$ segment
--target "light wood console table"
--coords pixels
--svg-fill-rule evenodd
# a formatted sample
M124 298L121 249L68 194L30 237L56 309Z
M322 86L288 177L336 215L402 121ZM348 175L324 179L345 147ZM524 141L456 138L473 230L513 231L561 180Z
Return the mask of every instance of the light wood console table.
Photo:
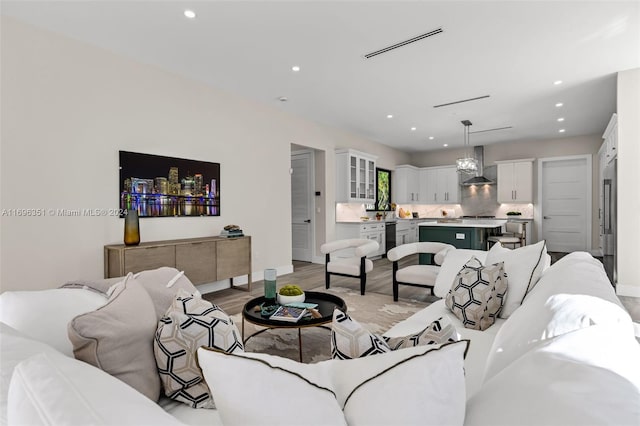
M208 237L149 242L145 242L135 246L128 246L121 244L104 246L104 277L108 278L124 276L130 272L136 273L145 270L168 266L184 271L186 275L195 285L229 279L232 288L245 289L233 286L233 278L245 275L249 276L247 290L251 291L252 280L251 267L251 236L233 238L215 237Z

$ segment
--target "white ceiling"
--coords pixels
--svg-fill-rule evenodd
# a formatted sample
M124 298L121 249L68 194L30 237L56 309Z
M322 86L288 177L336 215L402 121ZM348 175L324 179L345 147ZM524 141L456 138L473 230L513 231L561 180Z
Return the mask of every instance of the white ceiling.
M113 1L1 1L1 13L120 53L278 108L407 151L422 151L463 146L463 119L472 121L470 143L476 145L507 141L527 141L601 133L615 109L616 72L640 66L640 1L410 1ZM366 60L365 54L442 27L442 33ZM438 108L432 106L486 95L490 98ZM182 14L186 8L194 10L198 16L191 21ZM480 131L508 126L512 129L487 132ZM290 70L293 64L302 67L296 74Z

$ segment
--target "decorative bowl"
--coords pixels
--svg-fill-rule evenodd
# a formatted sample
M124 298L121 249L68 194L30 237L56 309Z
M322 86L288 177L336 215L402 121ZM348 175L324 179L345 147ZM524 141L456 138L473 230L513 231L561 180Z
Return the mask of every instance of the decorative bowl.
M289 296L285 295L277 294L277 300L280 305L285 305L290 303L303 302L305 301L305 296L304 291L301 295Z

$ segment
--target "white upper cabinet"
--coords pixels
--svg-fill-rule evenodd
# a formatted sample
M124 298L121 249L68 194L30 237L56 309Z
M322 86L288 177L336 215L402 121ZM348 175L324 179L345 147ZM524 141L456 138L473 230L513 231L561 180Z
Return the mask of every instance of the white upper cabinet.
M409 165L401 165L396 167L393 180L393 201L399 204L416 204L422 202L419 195L419 170L417 167Z
M605 158L607 163L611 161L617 157L617 138L617 114L614 113L611 118L605 131L603 135L605 150Z
M525 160L503 161L496 161L497 165L497 199L498 203L533 203L533 159L523 159Z
M457 171L455 166L447 166L445 167L422 168L419 172L419 198L421 204L460 204L460 193L458 176Z
M348 149L336 151L336 202L347 202L371 204L375 202L376 192L376 163L377 157L369 154L353 150Z

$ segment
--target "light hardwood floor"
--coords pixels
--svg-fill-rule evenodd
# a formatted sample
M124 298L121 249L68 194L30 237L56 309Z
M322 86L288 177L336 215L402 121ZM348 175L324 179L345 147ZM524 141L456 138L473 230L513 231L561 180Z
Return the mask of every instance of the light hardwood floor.
M305 291L325 285L324 264L317 264L293 261L294 273L283 275L277 277L277 286L280 287L286 284L294 284L299 286ZM263 281L254 281L252 285L252 292L250 293L234 289L227 289L208 294L203 297L219 306L229 314L239 313L246 302L252 298L263 295ZM388 295L389 301L393 303L392 292L392 263L385 258L374 260L374 270L368 274L365 296L369 292ZM430 302L438 299L430 295L428 288L417 288L406 286L400 286L399 295L401 299L411 299ZM360 284L359 279L331 275L331 287L347 287L359 292ZM418 255L412 255L401 260L400 266L418 263Z
M297 284L304 290L308 290L322 286L324 287L324 265L293 261L294 273L276 277L278 287L288 284ZM219 306L228 313L232 315L240 312L247 301L263 294L263 281L254 281L251 293L234 289L227 289L208 294L203 297ZM365 297L369 292L387 295L392 303L392 263L385 258L374 260L374 270L368 274ZM417 288L406 286L400 286L399 293L400 299L410 299L428 302L432 302L438 299L430 295L429 290L425 288ZM620 297L621 301L635 322L640 323L640 298L628 297ZM355 291L359 291L359 280L354 278L331 276L331 286L350 287ZM400 267L418 263L417 255L412 255L401 260ZM562 256L552 256L552 262L557 260Z

